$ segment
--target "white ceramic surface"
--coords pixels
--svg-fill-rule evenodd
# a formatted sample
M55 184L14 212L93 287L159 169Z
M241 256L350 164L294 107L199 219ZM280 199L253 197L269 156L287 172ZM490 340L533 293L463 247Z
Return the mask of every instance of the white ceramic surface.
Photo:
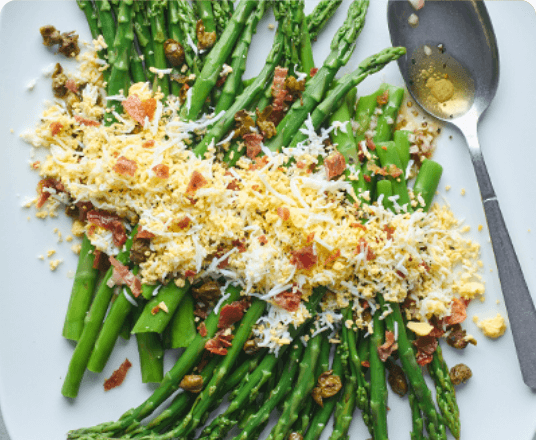
M42 76L42 69L61 59L43 46L38 31L40 25L53 24L63 31L77 30L84 39L90 37L85 18L74 1L20 1L7 4L0 14L0 231L0 275L0 402L4 419L12 440L59 440L71 429L114 419L146 398L154 388L141 384L135 344L119 342L103 374L86 373L78 399L71 401L62 397L59 389L74 345L60 336L72 280L67 276L76 269L76 258L67 242L59 243L53 229L57 227L66 236L69 231L69 221L63 218L44 221L34 218L33 211L21 208L25 196L33 196L39 177L28 167L30 147L17 136L26 128L33 126L38 119L43 100L51 97L50 80ZM520 0L487 2L498 41L501 65L500 85L496 97L480 125L480 139L491 176L530 289L536 298L536 272L534 268L536 252L536 152L534 134L536 123L536 50L536 14L530 4ZM444 352L449 366L463 361L473 369L474 377L457 392L462 421L462 439L530 440L536 429L536 395L522 383L510 331L497 341L486 340L469 318L467 330L478 337L478 345L461 352L445 347ZM447 200L456 214L472 227L470 235L482 243L482 259L485 264L484 275L487 285L486 302L470 304L468 316L490 317L505 312L486 228L478 233L477 226L485 222L474 175L460 133L445 128L435 157L445 168L438 200ZM386 20L385 0L371 0L367 21L352 59L341 73L352 71L360 60L390 44ZM391 440L409 439L410 417L407 400L389 394L389 430ZM266 25L274 19L261 21L248 64L248 76L261 69L268 39L273 35ZM135 364L120 388L104 394L102 382L128 356ZM403 84L395 63L366 81L360 87L360 93L372 92L382 81ZM348 5L346 1L314 47L317 63L321 62L327 52L330 40ZM49 271L48 264L36 258L53 247L65 262L54 272ZM369 438L357 411L350 438ZM34 90L29 92L25 86L33 79L37 80ZM168 369L176 357L175 352L166 361ZM311 0L306 7L311 10L315 0Z

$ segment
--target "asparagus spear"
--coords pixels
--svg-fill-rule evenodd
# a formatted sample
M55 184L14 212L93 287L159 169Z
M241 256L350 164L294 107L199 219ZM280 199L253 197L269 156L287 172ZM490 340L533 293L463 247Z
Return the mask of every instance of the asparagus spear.
M221 36L205 59L204 65L192 88L192 99L189 106L184 106L181 111L181 116L186 119L191 120L196 119L199 115L203 107L205 100L216 83L218 79L223 64L229 56L235 43L238 39L249 16L255 6L256 2L245 0L241 0L238 5L224 32Z
M167 62L164 49L164 43L166 40L165 10L167 9L167 0L151 0L147 2L147 12L150 23L152 37L154 44L154 67L157 69L167 69ZM167 76L162 76L156 75L154 78L154 90L160 90L166 98L169 93L169 81Z
M192 341L195 337L196 333L196 328L194 318L194 300L191 294L187 293L182 300L172 319L170 324L171 328L171 348L186 348Z
M139 2L134 2L133 28L137 38L138 44L143 55L145 63L145 73L149 81L154 80L154 73L149 70L149 67L154 67L155 63L154 44L151 32L150 23L143 4Z
M154 333L142 333L136 334L140 363L140 367L142 379L142 383L160 383L163 378L163 364L164 350L160 334L152 332Z
M324 27L328 21L336 11L342 2L342 0L321 0L316 6L312 12L306 18L308 32L310 36L311 40L316 40L319 33Z
M197 7L197 12L198 16L202 21L206 32L216 32L216 25L214 19L213 9L212 5L213 1L203 0L196 0L195 3Z
M387 427L387 398L388 394L386 385L385 370L383 363L379 358L378 349L383 343L385 330L384 323L380 318L382 312L379 308L373 316L373 334L370 336L371 340L370 359L370 375L371 385L370 406L373 429L373 435L375 440L388 440Z
M265 145L273 151L279 151L283 146L287 146L309 114L323 98L338 70L347 63L355 46L355 41L362 29L366 12L368 7L368 0L354 0L350 6L346 20L337 32L331 43L331 51L319 70L306 86L301 99L294 103L277 127L277 135L271 138Z
M226 25L233 12L228 9L228 3L223 1L217 1L212 3L213 12L214 20L216 27L216 31L218 35L221 35L225 29Z
M68 339L78 341L83 331L85 317L90 307L98 275L98 270L93 268L95 256L94 252L95 248L85 234L84 236L77 268L63 328L63 336Z

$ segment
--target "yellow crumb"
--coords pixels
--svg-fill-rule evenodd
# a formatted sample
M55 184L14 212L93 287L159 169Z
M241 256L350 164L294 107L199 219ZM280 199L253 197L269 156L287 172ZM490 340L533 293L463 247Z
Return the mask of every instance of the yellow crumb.
M483 230L483 226L484 225L480 224L478 226L478 231L482 231Z
M499 305L500 305L500 300L496 300L496 304Z
M71 250L76 254L80 254L81 248L81 244L75 244L71 246Z
M275 29L275 25L271 23L269 25L268 23L268 28L269 30L273 30Z
M483 321L476 322L478 326L486 336L490 338L495 339L501 336L505 333L507 327L505 321L503 317L499 312L495 317L482 320Z
M449 191L451 188L450 184L449 186L448 184L445 188L446 191Z
M462 234L463 233L469 232L471 228L469 227L471 226L467 225L465 226L461 229Z
M45 259L44 255L40 255L39 254L38 259L43 260Z
M73 223L71 231L74 236L83 236L85 231L83 223L77 220L76 219Z
M461 190L461 194L463 197L466 193L466 192L465 188L462 188Z
M49 266L51 271L55 271L59 265L62 261L61 259L57 259L49 262Z
M48 214L46 211L40 211L36 212L35 216L38 218L43 219L47 218Z
M10 133L14 133L14 129L12 127L10 130Z
M182 278L177 278L176 280L175 278L175 283L177 286L178 287L184 287L185 285L185 280Z
M71 242L73 240L73 236L69 235L64 239L68 242Z
M47 257L49 258L56 253L56 250L52 249L51 249L47 251Z
M425 336L429 334L433 329L433 326L426 322L419 322L411 321L407 323L407 327L417 335L420 336Z

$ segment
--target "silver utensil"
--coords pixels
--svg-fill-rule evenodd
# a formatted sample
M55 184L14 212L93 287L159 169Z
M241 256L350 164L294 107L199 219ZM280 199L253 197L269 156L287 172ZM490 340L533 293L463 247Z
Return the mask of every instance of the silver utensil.
M478 121L491 102L497 90L499 77L499 59L495 35L484 1L439 0L426 2L422 9L415 11L407 0L388 0L388 23L393 46L406 46L407 54L398 60L399 68L411 95L423 109L437 118L455 125L465 137L479 186L496 261L501 285L523 379L529 387L536 389L536 311L508 232L485 164L478 140L477 129Z

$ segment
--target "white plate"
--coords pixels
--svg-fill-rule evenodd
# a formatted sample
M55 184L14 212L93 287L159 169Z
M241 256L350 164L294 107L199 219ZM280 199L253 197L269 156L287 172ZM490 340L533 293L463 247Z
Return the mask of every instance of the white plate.
M1 255L0 332L0 396L3 415L12 440L59 440L71 429L117 419L126 409L139 404L154 388L141 384L135 345L120 341L103 375L86 374L78 398L74 401L63 398L59 390L74 346L60 336L72 281L67 275L76 269L76 259L67 242L57 243L56 227L66 236L69 232L69 222L63 218L43 221L35 218L32 211L20 208L25 196L33 196L39 178L28 166L30 149L18 136L25 128L33 126L38 119L44 99L51 97L50 80L43 77L41 70L54 62L64 60L42 46L38 27L51 23L63 31L76 30L87 40L89 33L85 18L74 1L26 1L9 3L2 11L0 23L0 143L3 152L0 167L0 243ZM536 50L536 17L531 5L522 1L494 1L487 4L497 35L502 70L498 92L480 127L481 142L493 182L530 288L536 295L536 273L533 269L536 252L536 187L535 183L536 153L534 135L536 124ZM536 397L522 382L510 331L497 341L486 340L469 318L466 328L478 338L478 345L459 352L445 346L445 356L450 366L462 361L472 368L475 377L458 391L463 439L532 439L536 428ZM435 158L445 167L439 199L445 196L455 213L472 227L471 236L481 242L487 287L486 302L471 304L468 314L489 317L505 312L486 228L478 233L477 226L485 222L475 178L461 136L453 130L445 129ZM342 72L349 72L364 58L390 44L386 21L386 3L381 0L372 0L365 27L358 41L354 56ZM410 416L407 401L391 394L389 398L389 426L391 440L408 439ZM262 67L267 39L274 34L267 29L268 19L260 24L248 64L251 76ZM128 356L135 364L120 388L104 394L102 382ZM324 58L332 35L344 16L349 2L345 2L314 47L317 64ZM403 84L395 63L365 82L360 87L360 93L372 92L382 81ZM57 250L56 256L65 262L53 273L37 256L52 248ZM351 438L369 438L357 411ZM33 92L25 88L34 77L38 81ZM167 368L174 362L173 355L167 358ZM447 184L453 188L447 193L443 190ZM468 192L461 196L462 187Z

